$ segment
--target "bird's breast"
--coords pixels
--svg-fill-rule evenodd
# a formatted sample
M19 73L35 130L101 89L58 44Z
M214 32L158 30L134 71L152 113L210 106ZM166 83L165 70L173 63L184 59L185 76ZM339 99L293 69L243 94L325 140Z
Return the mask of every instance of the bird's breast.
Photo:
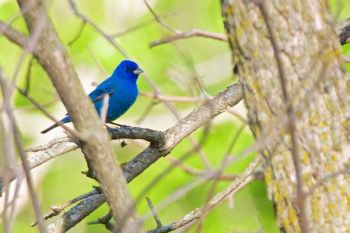
M109 105L107 113L107 117L108 117L110 121L112 121L117 118L123 114L133 105L136 100L138 95L138 91L136 86L132 88L131 87L125 88L120 88L122 89L116 91L112 96L111 94L109 101Z

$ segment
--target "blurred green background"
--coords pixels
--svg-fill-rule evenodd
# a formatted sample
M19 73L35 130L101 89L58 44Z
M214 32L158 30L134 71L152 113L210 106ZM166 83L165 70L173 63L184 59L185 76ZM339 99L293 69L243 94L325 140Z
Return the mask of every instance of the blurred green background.
M233 76L229 48L227 43L203 38L193 38L179 41L149 49L149 43L173 33L159 25L141 0L127 1L122 0L86 1L76 1L79 11L87 16L109 35L118 34L114 39L146 72L148 77L164 95L187 96L197 97L216 94L235 81ZM82 21L74 15L67 1L50 0L47 4L50 15L58 32L70 55L72 61L87 92L95 88L90 83L102 81L124 57L104 38L89 25L85 26L80 36L71 44L81 28ZM203 232L278 232L272 204L268 197L264 181L253 181L237 194L229 201L224 201L205 218ZM76 151L60 157L33 172L37 192L44 212L48 212L50 205L60 204L79 195L90 191L96 183L79 173L87 168L80 152ZM165 0L149 2L155 11L168 24L183 31L195 28L224 34L219 1L209 0ZM243 123L231 114L224 114L213 121L203 147L212 167L219 168L229 145ZM16 94L13 99L16 115L27 147L39 145L63 134L59 129L44 136L38 133L51 123L24 98ZM161 103L154 105L146 116L141 118L153 102L151 98L141 95L131 110L119 119L118 123L134 125L163 130L176 124L176 119L166 106ZM168 224L180 218L192 210L203 205L206 200L213 181L205 181L158 212L163 224ZM65 111L56 94L47 75L34 60L31 75L30 94L55 116L63 115ZM156 206L176 191L201 179L187 174L180 168L176 168L166 175L153 187L146 194ZM13 232L37 232L37 228L29 227L34 219L34 215L28 194L24 190L18 202L18 209L13 225ZM162 158L133 181L129 186L135 198L156 177L171 164L168 158ZM8 77L12 77L22 50L0 36L0 64ZM19 17L19 10L15 0L0 0L0 19L8 22L14 20L12 25L22 32L27 33L23 19ZM119 141L114 141L115 153L120 162L126 162L146 147L147 143L140 141L127 141L127 146L122 148ZM108 210L105 204L69 232L107 232L103 225L88 225L86 224L106 214ZM330 2L333 14L337 20L348 17L350 13L350 1L334 0ZM231 154L236 155L253 144L254 140L246 126ZM241 172L255 154L242 158L225 169L225 174L233 174ZM192 145L187 138L169 155L174 158L178 158L191 149ZM198 103L171 103L179 112L179 116L184 116L198 105ZM205 168L197 153L192 153L185 163L197 169ZM26 83L25 75L31 56L27 56L25 62L21 67L18 85L24 87ZM152 89L146 78L140 78L138 82L140 92L145 93L152 93ZM144 196L137 206L140 216L150 213ZM229 185L229 181L220 181L215 189L215 194ZM151 217L145 221L146 230L155 228L155 223ZM193 135L198 142L203 135L203 128ZM244 116L244 108L241 104L234 109ZM190 232L196 232L197 223L188 228ZM348 53L349 47L344 46L344 53Z

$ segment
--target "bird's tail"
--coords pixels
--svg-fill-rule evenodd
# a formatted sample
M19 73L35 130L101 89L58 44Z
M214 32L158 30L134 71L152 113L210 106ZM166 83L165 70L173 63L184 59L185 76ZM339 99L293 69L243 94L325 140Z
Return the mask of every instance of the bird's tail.
M53 129L63 124L70 122L71 120L70 116L67 114L65 117L58 122L57 122L41 132L41 134L44 134Z
M41 134L44 134L53 129L57 127L61 124L63 123L61 122L57 122L59 123L56 123L52 125L46 129L41 132Z

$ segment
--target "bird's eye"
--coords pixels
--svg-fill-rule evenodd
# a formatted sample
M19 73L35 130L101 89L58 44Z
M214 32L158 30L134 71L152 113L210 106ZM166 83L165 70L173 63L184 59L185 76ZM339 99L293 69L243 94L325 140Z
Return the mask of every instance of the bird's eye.
M132 68L128 67L125 67L125 71L128 72L132 72Z

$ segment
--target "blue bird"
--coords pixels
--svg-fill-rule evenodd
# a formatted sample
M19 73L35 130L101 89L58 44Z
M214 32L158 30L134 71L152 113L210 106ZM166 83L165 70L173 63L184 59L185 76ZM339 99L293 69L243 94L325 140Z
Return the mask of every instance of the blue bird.
M128 60L124 60L117 66L112 75L95 88L96 89L89 94L89 96L93 103L97 112L101 117L101 111L103 108L103 103L105 95L109 95L108 109L106 115L106 122L110 122L116 119L125 113L134 103L138 95L137 81L138 77L143 71L135 62ZM44 130L40 133L44 134L53 129L57 127L61 124L71 122L71 118L68 113L63 119Z

